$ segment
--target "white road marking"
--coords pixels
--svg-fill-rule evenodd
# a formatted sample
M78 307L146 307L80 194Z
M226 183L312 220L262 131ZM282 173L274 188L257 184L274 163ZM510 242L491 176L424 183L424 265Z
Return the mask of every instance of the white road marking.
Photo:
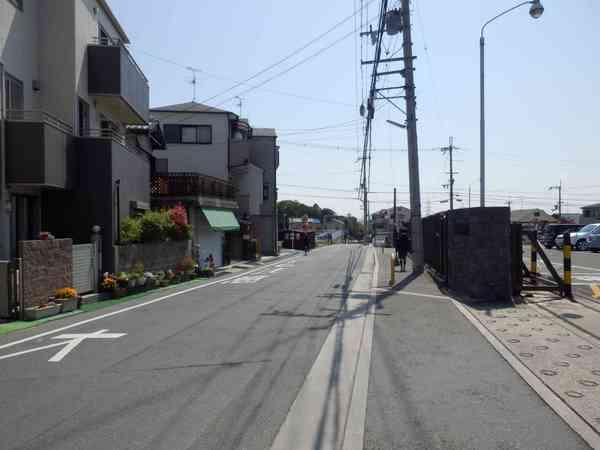
M65 341L51 344L6 355L0 356L0 360L19 356L43 350L61 346L65 347L62 349L48 360L50 362L59 362L86 339L116 339L125 336L127 333L107 333L108 330L99 330L95 332L83 334L65 334L53 337L53 339L68 339Z
M256 275L252 276L247 276L241 277L231 281L230 284L253 284L267 277L266 275Z
M293 404L272 445L271 449L284 450L345 449L362 448L364 432L372 340L373 315L369 313L374 306L375 292L371 282L370 258L375 252L370 248L346 303L346 310L341 312L331 329ZM368 300L362 292L370 293Z
M14 346L67 330L73 328L127 312L131 311L181 295L221 283L222 279L211 282L170 294L151 300L137 304L104 314L87 319L62 327L25 338L0 345L0 350ZM260 270L277 265L279 263L275 263L267 265L227 278L226 280L232 280ZM297 259L300 255L292 257Z

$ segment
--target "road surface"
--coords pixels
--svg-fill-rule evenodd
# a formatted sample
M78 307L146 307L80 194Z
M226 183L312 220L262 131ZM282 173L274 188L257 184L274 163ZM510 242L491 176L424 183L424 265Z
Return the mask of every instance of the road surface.
M0 338L0 424L3 434L0 449L187 449L354 448L359 449L418 448L517 448L570 449L587 448L573 431L545 405L451 304L411 295L374 302L375 288L385 282L383 272L374 278L375 261L372 249L356 245L338 245L283 259L244 274L228 277L172 296L159 293L90 314L69 318Z

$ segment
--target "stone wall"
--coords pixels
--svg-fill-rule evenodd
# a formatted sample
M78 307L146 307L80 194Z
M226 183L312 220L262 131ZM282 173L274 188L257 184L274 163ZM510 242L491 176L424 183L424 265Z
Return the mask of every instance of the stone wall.
M510 300L511 294L510 210L504 207L459 209L447 213L448 269L447 279L449 288L466 295L471 301Z
M23 293L26 306L37 306L47 302L48 298L53 295L56 289L66 287L72 287L72 239L56 239L48 240L18 241L19 254L22 260Z
M143 263L145 271L157 271L161 270L174 269L181 260L186 256L191 255L191 241L170 241L168 242L162 242L114 246L115 262L114 264L115 272L129 272L139 260Z

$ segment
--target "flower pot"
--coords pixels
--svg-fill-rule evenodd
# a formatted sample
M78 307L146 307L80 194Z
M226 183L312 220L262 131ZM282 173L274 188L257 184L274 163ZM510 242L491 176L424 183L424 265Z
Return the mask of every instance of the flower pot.
M134 278L128 281L128 286L126 287L131 288L135 288L137 283L135 282L138 281Z
M164 280L160 280L159 284L161 287L165 287L169 285L170 283L171 282L167 279L162 279Z
M55 299L55 303L60 306L60 313L72 312L73 311L77 309L78 305L78 298L76 297L71 297L73 298L59 299Z
M38 320L56 315L60 312L60 305L56 304L49 304L43 307L35 307L25 308L24 312L25 320L29 321Z
M116 287L112 292L112 298L115 299L123 297L126 295L127 295L127 288L120 287Z
M149 278L146 280L146 284L147 288L151 289L157 286L157 280L153 278Z
M136 281L137 286L145 286L147 281L148 280L144 277L138 277Z

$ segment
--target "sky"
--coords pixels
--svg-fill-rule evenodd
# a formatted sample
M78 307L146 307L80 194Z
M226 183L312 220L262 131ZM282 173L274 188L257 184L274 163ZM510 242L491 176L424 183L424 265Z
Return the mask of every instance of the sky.
M150 81L152 107L192 100L191 67L197 69L197 101L239 113L239 95L243 114L254 127L271 127L278 130L281 162L278 173L279 200L292 199L362 217L362 206L357 196L360 168L357 158L362 151L362 124L359 112L370 78L370 66L361 67L360 59L372 59L374 47L358 34L367 22L376 23L380 0L229 1L203 0L109 0L111 7L131 39L130 51ZM563 183L563 213L579 213L582 205L600 202L600 3L596 0L543 0L545 11L541 18L532 20L525 5L486 27L486 206L506 206L510 200L512 209L540 207L551 213L559 195L548 187ZM472 207L479 205L479 34L482 23L519 2L511 0L411 0L411 12L417 108L422 215L446 209L448 195L442 185L448 183L448 157L440 151L453 135L455 147L455 189L463 201L455 205L467 207L470 186ZM406 131L386 124L387 119L403 122L404 115L386 102L378 102L374 122L370 212L392 206L394 186L398 191L398 205L409 206ZM402 49L400 36L384 37L384 57ZM403 84L400 75L385 77L378 86ZM235 84L263 71L246 84ZM390 7L397 7L400 0L389 0Z

